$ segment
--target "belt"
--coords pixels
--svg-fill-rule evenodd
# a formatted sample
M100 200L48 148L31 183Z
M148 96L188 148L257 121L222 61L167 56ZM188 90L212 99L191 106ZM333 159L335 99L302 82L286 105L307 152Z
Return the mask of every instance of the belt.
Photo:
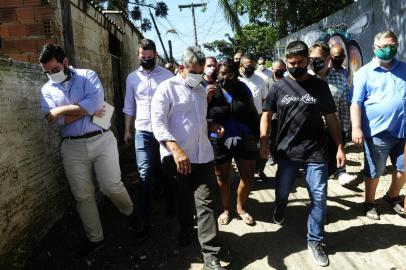
M87 138L94 137L94 136L102 134L110 130L101 129L103 130L100 130L88 133L78 136L71 136L63 137L62 140L68 139L71 140Z

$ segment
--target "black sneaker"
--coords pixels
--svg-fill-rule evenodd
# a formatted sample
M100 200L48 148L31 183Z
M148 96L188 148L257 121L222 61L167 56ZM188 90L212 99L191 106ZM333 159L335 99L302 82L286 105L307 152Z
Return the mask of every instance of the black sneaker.
M103 241L93 242L88 241L75 252L74 257L77 259L83 259L87 257L94 252L95 252L100 249L104 246L104 240L101 240Z
M377 211L376 206L375 204L371 203L364 202L363 205L364 211L366 216L371 219L376 220L380 220L380 217Z
M281 225L283 223L284 219L284 210L280 208L276 207L275 206L273 213L273 220L276 224Z
M317 265L324 267L329 265L329 261L328 256L325 251L324 249L324 245L320 242L308 242L308 246L309 254L313 259Z
M135 210L130 214L132 215L128 216L131 227L135 232L139 232L143 229L143 225L142 221L140 217L136 212Z
M225 270L227 269L223 268L218 260L213 260L209 262L205 262L203 268L203 270Z
M402 216L406 215L405 214L405 211L402 205L404 202L404 196L399 196L394 198L390 198L387 193L386 193L383 198L392 208L396 213Z

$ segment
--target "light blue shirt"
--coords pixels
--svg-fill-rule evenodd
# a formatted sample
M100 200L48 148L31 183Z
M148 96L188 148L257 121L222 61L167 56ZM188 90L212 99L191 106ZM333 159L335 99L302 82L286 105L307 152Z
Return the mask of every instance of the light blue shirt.
M172 73L166 69L156 65L153 71L147 72L141 67L128 75L126 83L126 93L123 111L126 114L135 117L135 129L145 131L152 132L151 119L151 100L159 84L164 81L174 76Z
M161 158L172 154L165 146L163 142L168 141L176 141L189 157L191 163L202 164L210 162L214 159L213 149L208 138L207 119L206 120L207 110L207 96L205 88L200 84L196 87L192 89L188 86L180 74L161 83L153 96L151 108L151 115L152 127L155 138L161 143L160 148Z
M70 66L71 74L71 79L65 83L55 83L50 80L42 87L40 99L42 110L47 114L52 108L73 104L77 104L89 114L69 124L64 124L63 118L58 121L61 131L61 137L74 136L79 136L87 133L96 131L101 129L100 127L92 123L92 115L99 110L102 106L104 98L104 92L100 81L97 75L94 71L86 69L75 69Z
M360 68L355 74L353 81L353 91L352 104L358 104L361 108L361 126L365 137L371 137L383 131L389 131L394 137L401 138L405 138L405 113L406 91L406 64L395 59L391 67L387 70L380 66L378 61L374 58L371 62Z

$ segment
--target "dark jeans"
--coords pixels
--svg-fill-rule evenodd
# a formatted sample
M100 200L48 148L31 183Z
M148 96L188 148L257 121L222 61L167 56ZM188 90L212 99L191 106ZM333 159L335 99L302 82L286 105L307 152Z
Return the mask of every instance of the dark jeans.
M192 172L188 175L179 174L176 169L176 164L172 156L168 156L163 159L163 165L166 173L174 179L177 201L178 218L180 223L181 229L180 234L190 232L193 227L193 204L192 200L194 199L197 214L198 236L205 262L209 262L216 258L221 248L218 239L218 229L216 220L214 214L214 191L216 183L216 179L214 171L214 166L212 162L204 164L192 164Z
M157 182L157 184L162 186L165 194L166 202L168 206L172 204L172 198L173 194L172 187L173 186L172 181L165 173L160 160L159 145L152 132L144 131L136 131L135 138L136 161L137 163L140 179L141 191L137 200L138 211L140 212L143 222L146 226L150 226L151 200L151 193L152 181L153 176Z
M275 204L280 209L285 209L287 205L289 195L297 176L298 171L302 167L305 169L306 173L305 179L307 184L307 188L311 202L307 225L307 241L312 242L314 241L319 242L323 240L324 236L324 230L327 194L327 163L321 163L301 162L289 160L277 159L278 168L276 174L276 184L275 191L276 197Z

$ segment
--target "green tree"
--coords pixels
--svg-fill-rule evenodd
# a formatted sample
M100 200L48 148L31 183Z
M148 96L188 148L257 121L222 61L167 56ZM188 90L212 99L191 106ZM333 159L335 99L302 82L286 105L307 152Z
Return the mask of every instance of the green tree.
M239 33L236 29L240 28L240 22L238 18L235 14L248 16L250 24L260 21L268 23L272 27L276 29L278 37L281 38L311 24L345 7L354 2L354 0L338 0L334 1L328 0L221 0L218 4L221 6L227 20L235 32Z
M232 57L235 52L239 50L246 54L252 55L255 58L264 57L268 59L272 57L273 51L273 46L277 38L276 31L272 27L265 23L252 23L246 25L241 29L241 33L236 33L233 38L227 34L226 36L227 40L217 40L209 43L203 44L206 49L219 52L218 58Z
M165 2L158 2L154 1L154 4L150 3L145 0L96 0L96 4L103 8L103 7L107 6L108 9L113 10L118 9L124 11L129 14L131 18L134 22L138 22L140 29L144 32L151 30L152 26L150 19L143 17L142 9L153 9L155 12L155 16L160 17L166 17L168 14L168 8Z

